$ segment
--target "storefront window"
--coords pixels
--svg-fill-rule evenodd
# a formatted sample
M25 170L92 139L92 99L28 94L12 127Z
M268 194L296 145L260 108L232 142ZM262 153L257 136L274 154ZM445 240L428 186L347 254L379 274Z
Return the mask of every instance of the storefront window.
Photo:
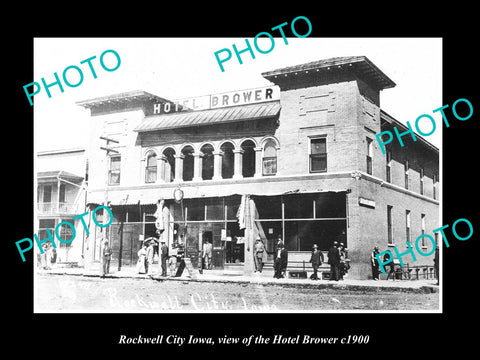
M225 216L225 212L223 199L219 198L220 199L214 199L206 202L206 220L224 220Z
M255 196L251 198L254 199L258 213L259 213L259 219L282 219L282 209L281 196Z
M205 219L205 207L204 200L190 199L186 205L187 209L187 220L190 221L204 221Z
M346 218L346 212L345 193L324 193L315 195L315 218Z
M296 194L294 195L288 195L283 197L285 213L285 219L294 219L313 218L313 202L314 196L310 194L304 195Z

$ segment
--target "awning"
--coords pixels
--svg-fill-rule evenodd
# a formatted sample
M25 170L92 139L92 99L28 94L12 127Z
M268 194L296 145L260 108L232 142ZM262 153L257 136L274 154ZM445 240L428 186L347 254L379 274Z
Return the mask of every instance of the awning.
M281 106L278 100L269 102L235 106L230 107L188 112L179 112L167 114L147 116L133 131L142 132L187 127L215 124L249 120L253 120L273 117L279 114Z
M248 194L254 196L263 196L286 195L308 193L341 192L348 192L352 178L349 172L334 174L329 174L327 179L320 180L318 175L289 178L248 178L237 180L229 180L197 182L187 182L178 184L172 183L148 187L108 189L108 200L113 205L132 205L140 203L142 205L155 204L158 199L172 200L174 190L180 187L184 194L184 199L219 197ZM104 200L104 192L100 189L91 189L87 194L87 203L101 204Z

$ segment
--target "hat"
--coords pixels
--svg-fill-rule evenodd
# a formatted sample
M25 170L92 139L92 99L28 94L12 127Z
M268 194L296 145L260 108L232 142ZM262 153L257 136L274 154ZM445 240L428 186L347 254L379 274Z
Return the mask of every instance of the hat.
M314 243L313 248L318 248L317 244L315 244Z
M338 243L339 242L335 241L334 240L333 245L338 245Z
M163 239L160 240L161 243L165 243L165 240Z
M376 246L375 245L374 250L378 250L380 249Z
M340 246L344 246L344 243L340 243Z

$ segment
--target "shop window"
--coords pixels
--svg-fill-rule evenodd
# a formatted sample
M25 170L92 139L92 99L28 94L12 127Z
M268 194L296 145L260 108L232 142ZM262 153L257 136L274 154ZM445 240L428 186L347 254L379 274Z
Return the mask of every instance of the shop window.
M224 203L222 199L221 198L219 199L213 199L209 201L207 201L206 206L206 220L224 220L225 216L225 212Z
M212 145L208 144L207 144L203 146L200 150L203 155L202 162L202 179L205 180L210 180L213 178L214 170L214 157L213 153L214 149Z
M234 145L229 142L225 142L220 148L220 149L223 153L222 158L222 178L224 179L228 179L233 177L234 173L234 152L233 154Z
M166 182L172 182L174 181L175 173L175 152L172 148L168 148L163 151L164 160L163 158L164 164L164 169L163 180Z
M59 228L59 234L61 239L65 241L69 241L73 236L73 232L71 227L65 224ZM61 248L69 247L71 246L71 242L66 243L59 241L58 240L57 244L59 243ZM73 225L74 227L74 221L70 219L63 219L59 222L67 222Z
M282 201L281 196L254 196L253 199L255 203L258 213L258 219L282 219Z
M227 209L227 220L238 220L236 214L237 216L238 209L240 205L241 201L241 197L237 195L227 198L225 198L225 205Z
M111 156L110 159L109 177L108 181L109 185L116 185L120 184L120 172L121 158L120 154L115 156Z
M315 195L315 218L346 218L346 198L344 193L323 193Z
M310 138L310 172L327 172L327 159L326 140L325 136L320 138Z
M287 250L292 251L311 251L313 247L313 244L317 244L320 250L325 251L329 249L333 241L343 242L347 248L348 247L347 240L344 234L346 233L346 220L330 220L318 221L285 221L285 238L284 240ZM324 261L328 261L327 257Z
M184 155L183 164L183 181L190 181L193 179L194 173L194 159L193 154L194 150L191 146L187 146L183 148L182 153Z
M241 147L244 152L243 151L242 162L242 173L243 177L253 177L255 172L255 144L254 142L250 140L245 140L241 145Z
M284 205L284 215L285 219L292 219L313 218L313 201L314 197L311 195L304 195L294 194L296 195L285 196L283 197Z
M276 145L274 141L272 140L268 140L265 144L263 151L263 160L262 158L263 164L262 168L263 170L263 175L275 175L277 171L277 154Z
M366 139L367 149L366 162L367 174L372 174L372 166L373 148L373 140L367 137Z
M203 200L198 200L192 199L186 204L187 210L187 220L190 221L204 221L205 219L205 205Z
M145 182L148 183L155 183L157 179L157 157L155 153L154 152L150 152L147 156L145 172Z

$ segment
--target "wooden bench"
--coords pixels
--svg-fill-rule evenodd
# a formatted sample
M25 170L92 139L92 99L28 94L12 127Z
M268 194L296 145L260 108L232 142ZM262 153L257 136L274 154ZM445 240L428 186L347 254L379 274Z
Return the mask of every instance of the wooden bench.
M309 278L310 275L313 274L313 269L310 262L306 261L289 261L287 265L286 273L289 278ZM330 266L324 262L318 269L317 273L320 280L329 279L330 275ZM273 262L268 262L264 264L264 269L273 269Z

